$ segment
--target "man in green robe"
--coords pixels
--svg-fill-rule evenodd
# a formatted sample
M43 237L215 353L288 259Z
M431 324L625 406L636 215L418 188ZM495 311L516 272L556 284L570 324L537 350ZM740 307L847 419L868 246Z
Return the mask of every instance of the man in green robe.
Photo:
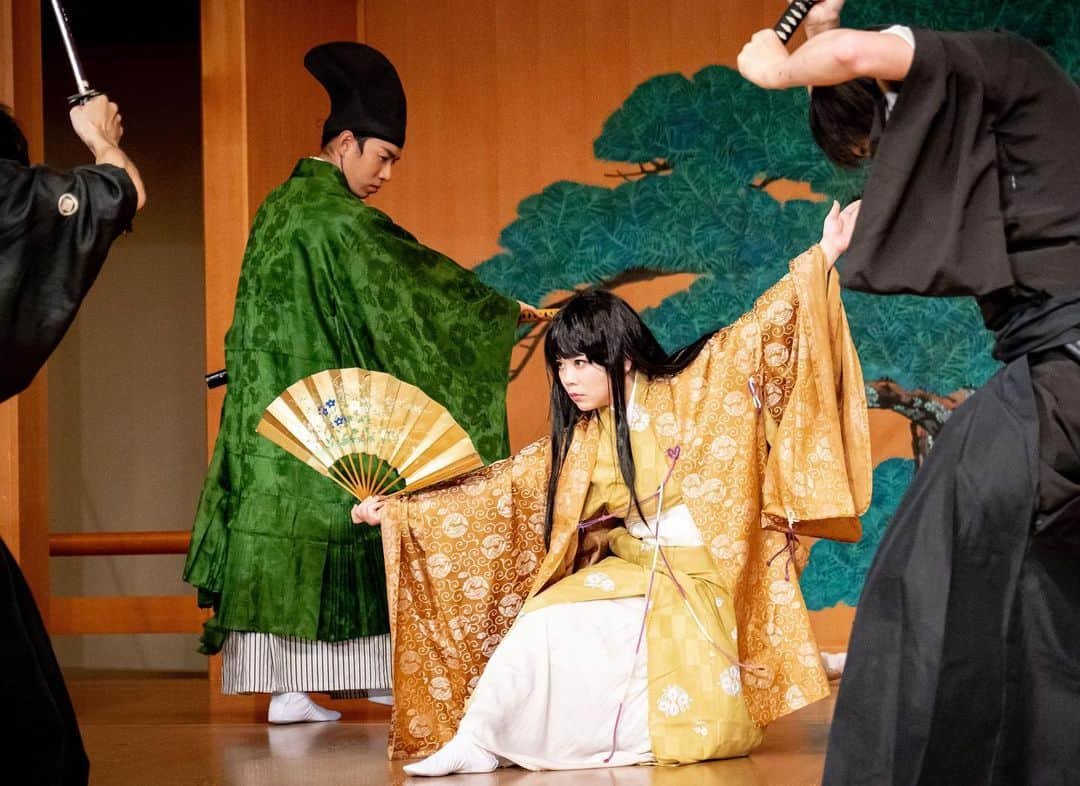
M405 141L406 101L394 66L376 50L358 43L331 43L313 48L304 62L332 99L319 156L300 160L290 178L269 195L258 212L248 242L238 287L233 322L225 340L228 386L218 438L199 504L183 578L198 588L200 604L216 611L205 627L201 650L209 655L223 650L224 693L269 692L271 723L337 719L338 714L312 703L306 691L389 697L391 683L384 568L379 532L350 524L351 496L258 434L255 429L266 406L294 381L327 368L359 367L386 372L419 387L444 406L469 433L480 455L488 462L508 455L505 393L520 304L483 285L473 274L421 243L363 200L387 182Z

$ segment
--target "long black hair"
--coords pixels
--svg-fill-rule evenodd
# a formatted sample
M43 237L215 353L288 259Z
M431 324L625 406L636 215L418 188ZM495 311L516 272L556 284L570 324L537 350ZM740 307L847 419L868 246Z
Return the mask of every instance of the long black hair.
M844 168L857 168L865 157L874 155L877 140L873 138L875 118L883 127L885 96L875 79L864 77L835 85L814 87L811 92L809 118L810 130L816 143L830 160Z
M591 362L604 367L610 384L616 437L616 451L621 474L630 491L631 501L644 520L635 487L636 473L630 446L625 389L625 361L630 360L631 369L650 378L675 375L685 369L698 355L712 334L707 335L669 356L636 312L622 299L608 291L596 289L582 292L569 301L554 318L546 338L544 350L551 388L550 398L552 459L546 499L545 545L550 546L557 486L572 440L575 426L582 417L590 418L596 415L595 411L582 414L558 381L558 360L583 355Z

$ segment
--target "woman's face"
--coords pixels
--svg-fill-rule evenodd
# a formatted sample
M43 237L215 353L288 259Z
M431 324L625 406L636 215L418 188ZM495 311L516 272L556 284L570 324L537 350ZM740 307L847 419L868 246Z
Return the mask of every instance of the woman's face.
M580 411L587 412L610 405L612 396L608 376L604 367L588 360L584 354L558 359L557 370L559 382Z

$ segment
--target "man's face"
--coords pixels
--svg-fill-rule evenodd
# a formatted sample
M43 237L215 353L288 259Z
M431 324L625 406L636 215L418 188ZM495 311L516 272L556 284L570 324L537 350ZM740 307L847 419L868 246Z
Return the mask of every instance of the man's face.
M401 148L389 142L374 138L368 138L361 142L347 132L340 141L338 165L346 179L349 188L359 199L364 199L378 192L384 183L390 180L394 164L400 159L402 152Z

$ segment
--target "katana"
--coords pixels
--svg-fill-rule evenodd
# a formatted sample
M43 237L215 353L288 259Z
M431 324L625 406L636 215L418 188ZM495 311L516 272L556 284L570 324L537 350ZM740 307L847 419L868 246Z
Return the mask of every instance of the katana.
M76 93L67 99L69 106L81 105L102 93L98 91L91 89L82 69L82 65L75 47L65 12L59 0L50 0L56 18L61 38L65 48L76 85Z
M784 14L773 28L780 40L786 44L802 22L809 11L820 0L793 0Z

